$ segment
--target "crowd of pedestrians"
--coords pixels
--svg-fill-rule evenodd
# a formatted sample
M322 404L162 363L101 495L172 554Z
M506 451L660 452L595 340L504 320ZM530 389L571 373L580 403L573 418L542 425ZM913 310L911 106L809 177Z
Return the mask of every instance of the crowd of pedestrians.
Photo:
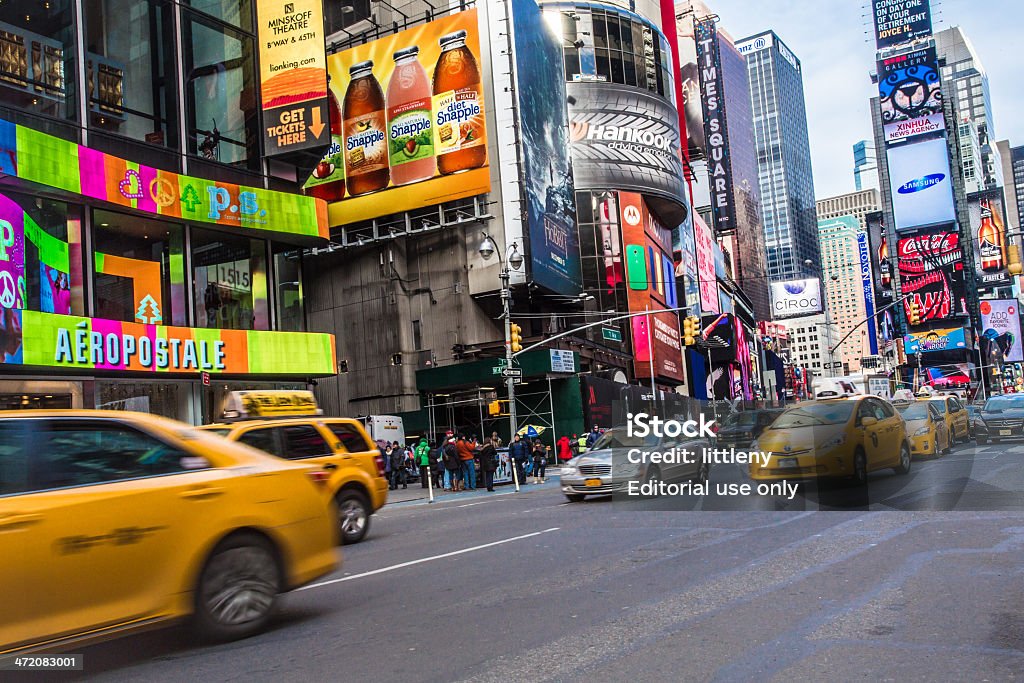
M467 436L449 431L433 445L424 437L420 437L416 442L403 446L396 442L378 442L391 490L407 489L410 477L418 477L422 488L428 488L430 478L435 488L451 492L472 491L478 488L494 491L495 474L501 465L499 450L503 444L496 432L481 443L473 436ZM550 449L538 438L532 440L516 434L508 447L509 461L515 468L516 478L520 485L545 483ZM563 435L556 443L557 460L564 462L585 451L595 443L602 432L595 425L592 431L580 437L575 434L570 437Z

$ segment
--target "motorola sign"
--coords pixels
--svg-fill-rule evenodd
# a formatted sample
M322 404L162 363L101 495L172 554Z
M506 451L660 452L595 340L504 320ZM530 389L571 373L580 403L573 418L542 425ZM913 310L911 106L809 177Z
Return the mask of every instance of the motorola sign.
M773 316L775 320L817 314L822 312L820 278L809 278L771 284Z
M686 205L680 146L679 117L672 105L658 96L637 88L607 83L576 82L568 84L571 148L576 188L611 188L661 196L682 206Z

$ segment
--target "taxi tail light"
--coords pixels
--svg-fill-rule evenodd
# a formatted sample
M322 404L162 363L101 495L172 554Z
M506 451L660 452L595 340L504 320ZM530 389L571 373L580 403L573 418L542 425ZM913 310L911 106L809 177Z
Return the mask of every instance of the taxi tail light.
M384 459L382 455L378 455L374 457L374 462L377 469L377 473L379 477L385 477L385 468Z
M316 469L308 472L309 477L318 488L325 488L328 482L330 474L326 470Z

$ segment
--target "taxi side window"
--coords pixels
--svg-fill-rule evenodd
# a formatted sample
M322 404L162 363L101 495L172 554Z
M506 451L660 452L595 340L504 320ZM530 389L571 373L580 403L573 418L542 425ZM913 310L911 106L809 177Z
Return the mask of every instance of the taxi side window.
M47 421L36 430L32 440L32 457L29 469L29 491L104 483L127 479L170 474L187 471L181 462L186 453L128 425L106 420L63 420Z
M881 411L877 418L880 420L890 418L895 416L895 412L892 406L884 401L872 400L872 403L876 411L876 412Z
M863 418L870 417L876 417L875 412L868 400L864 400L858 405L857 412L857 424L861 426Z
M311 425L290 425L281 428L285 441L285 458L294 459L332 455L333 451L316 428Z
M943 401L937 401L931 402L936 408L941 415L945 415L946 411L946 403L943 399Z
M29 459L27 441L29 422L21 420L11 420L0 423L0 496L20 493L26 490L27 484Z
M374 446L367 442L360 431L354 426L350 424L340 423L327 423L327 428L339 439L345 450L351 453L358 452L363 452L377 450Z
M941 421L941 415L938 410L938 408L933 405L929 405L928 409L931 416L933 420Z
M265 452L274 455L281 457L281 452L276 439L276 435L277 429L267 428L263 429L255 429L244 432L238 439L238 442Z
M950 412L955 413L961 411L961 405L957 399L951 398L949 402L950 408Z

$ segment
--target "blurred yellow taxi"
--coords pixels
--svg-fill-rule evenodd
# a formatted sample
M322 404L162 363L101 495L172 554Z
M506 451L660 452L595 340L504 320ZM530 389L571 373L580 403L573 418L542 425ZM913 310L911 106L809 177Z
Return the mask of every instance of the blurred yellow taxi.
M935 455L948 452L952 444L950 431L937 406L931 401L916 401L893 404L906 423L908 435L910 439L912 455Z
M233 391L226 401L225 413L237 422L199 427L281 458L314 465L329 472L325 492L328 506L337 517L340 541L345 544L357 543L365 537L369 529L371 515L386 504L388 491L383 458L360 422L354 419L320 417L312 392L296 391ZM276 416L271 419L258 419L270 415Z
M911 451L904 422L889 403L875 396L854 396L841 398L801 402L786 409L752 445L751 450L770 454L767 460L755 460L750 466L750 478L760 481L819 478L851 478L860 483L865 483L869 472L892 467L901 475L910 471Z
M944 421L949 432L951 444L961 440L965 442L970 439L970 423L969 414L962 402L956 396L943 396L930 398L922 400L933 404Z
M0 621L0 654L60 646L189 617L199 634L218 640L245 637L263 628L271 618L280 593L312 581L338 567L335 524L323 505L322 470L285 462L168 419L137 413L50 410L0 412Z

